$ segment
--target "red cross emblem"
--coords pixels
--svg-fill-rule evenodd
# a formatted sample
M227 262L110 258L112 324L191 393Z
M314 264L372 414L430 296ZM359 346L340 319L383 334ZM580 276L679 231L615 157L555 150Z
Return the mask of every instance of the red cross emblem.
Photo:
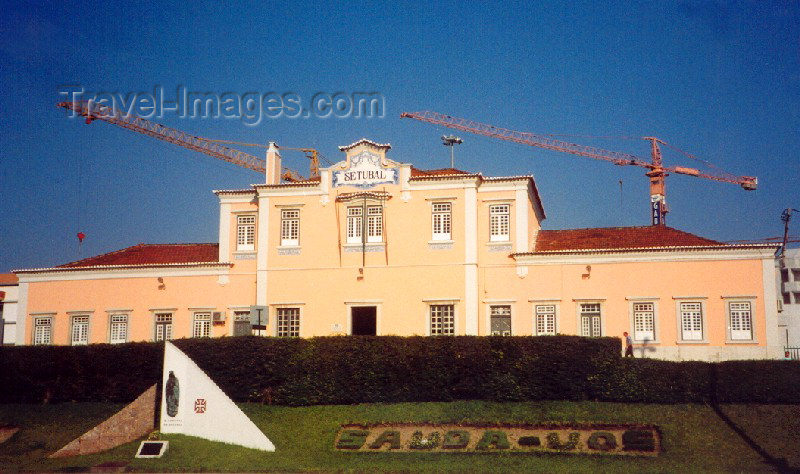
M206 409L206 400L204 399L196 399L194 406L194 412L200 414L205 413Z

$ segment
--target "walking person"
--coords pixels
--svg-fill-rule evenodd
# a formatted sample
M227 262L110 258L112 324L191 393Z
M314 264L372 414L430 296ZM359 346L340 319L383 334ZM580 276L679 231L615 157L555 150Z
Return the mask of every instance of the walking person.
M634 357L633 350L633 344L632 339L628 332L624 332L623 335L625 338L625 345L626 345L624 358L625 357Z

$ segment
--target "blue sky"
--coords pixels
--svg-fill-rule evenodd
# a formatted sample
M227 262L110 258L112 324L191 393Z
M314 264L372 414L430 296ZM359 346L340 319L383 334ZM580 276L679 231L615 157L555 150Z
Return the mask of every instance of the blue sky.
M0 203L0 270L49 266L143 242L214 242L217 238L217 204L211 189L241 188L264 179L256 173L101 122L85 125L54 106L66 85L79 85L88 91L147 92L156 87L218 93L294 93L306 104L315 93L379 92L385 99L384 118L269 118L252 127L237 119L184 119L169 113L155 121L205 137L319 149L332 162L341 158L336 147L364 137L394 145L389 157L424 168L447 167L450 157L438 137L448 130L399 117L402 111L431 110L533 133L576 135L570 141L649 157L648 144L641 140L591 138L596 136L635 137L653 135L735 174L758 176L761 188L749 193L736 186L683 176L668 177L669 225L718 240L751 239L782 235L781 210L800 206L800 7L797 2L423 2L251 3L232 6L208 2L156 2L144 5L125 2L80 4L5 2L0 23L0 151ZM642 170L461 133L464 143L456 149L457 167L490 175L534 174L548 215L545 229L648 224L648 186ZM665 151L666 164L697 166L682 155ZM286 164L299 169L306 165L300 154L285 153ZM88 235L80 251L75 234L80 230ZM800 234L800 217L795 219L792 234Z

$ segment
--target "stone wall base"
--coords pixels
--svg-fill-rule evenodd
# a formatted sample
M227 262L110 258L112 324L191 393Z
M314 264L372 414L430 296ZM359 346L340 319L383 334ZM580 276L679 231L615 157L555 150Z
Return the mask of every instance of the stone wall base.
M112 416L49 456L51 458L67 457L101 452L135 440L150 433L155 427L155 407L156 385L153 385L134 401Z

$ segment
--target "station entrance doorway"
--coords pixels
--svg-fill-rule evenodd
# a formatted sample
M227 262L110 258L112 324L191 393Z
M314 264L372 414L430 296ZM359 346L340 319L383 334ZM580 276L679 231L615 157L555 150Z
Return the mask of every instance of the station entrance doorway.
M376 335L377 323L376 325L377 310L377 306L353 306L351 309L351 335Z

